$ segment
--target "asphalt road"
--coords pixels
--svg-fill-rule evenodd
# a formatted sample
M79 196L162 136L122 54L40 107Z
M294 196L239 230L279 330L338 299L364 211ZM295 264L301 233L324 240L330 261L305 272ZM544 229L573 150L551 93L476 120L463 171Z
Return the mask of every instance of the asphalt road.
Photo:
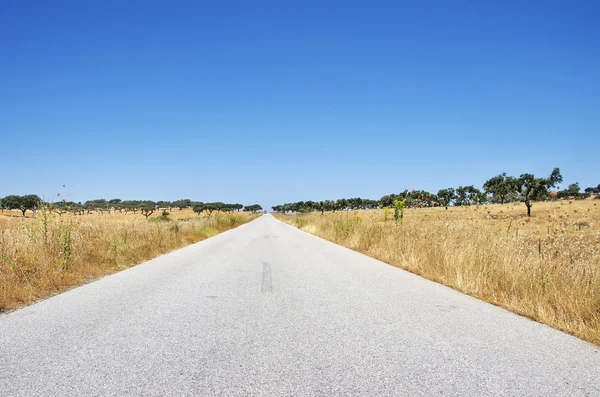
M234 396L257 395L337 395L600 396L600 349L573 337L282 224L268 215L228 232L0 317L0 396L4 396L155 395Z

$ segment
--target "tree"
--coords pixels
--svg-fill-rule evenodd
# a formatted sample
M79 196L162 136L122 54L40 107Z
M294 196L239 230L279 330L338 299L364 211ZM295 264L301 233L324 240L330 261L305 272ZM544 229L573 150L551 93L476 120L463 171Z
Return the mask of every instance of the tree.
M449 205L453 204L452 203L456 198L457 197L454 188L446 188L448 189L443 189L439 190L437 194L438 200L441 206L443 206L447 209Z
M531 216L532 200L537 200L547 196L551 187L555 187L557 184L562 182L562 177L559 168L554 168L549 178L537 178L532 174L522 174L518 180L518 190L520 194L520 198L525 204L527 208L527 216Z
M595 187L587 187L584 191L586 192L584 193L590 194L599 193L600 191Z
M175 205L169 201L158 201L157 203L157 207L160 209L164 209L164 210L168 209L170 213L172 209L172 207ZM196 205L199 204L203 204L201 203L196 203Z
M23 217L25 214L25 210L30 210L35 213L37 209L42 201L39 196L38 196L34 194L30 194L28 195L22 196L22 206L21 210L23 213Z
M578 182L575 183L571 184L570 184L567 189L568 193L569 191L570 196L574 196L576 197L580 194L580 190L581 190Z
M191 205L191 200L189 199L181 199L183 200L179 200L172 202L173 206L179 208L179 210L190 207Z
M27 210L31 210L34 214L41 202L41 199L37 195L32 194L23 196L13 195L6 196L2 201L3 208L10 210L20 210L24 217Z
M200 216L206 209L206 208L205 204L198 204L200 205L195 205L192 210Z
M494 201L504 204L507 200L510 197L517 194L517 182L516 178L506 175L506 172L491 178L483 184L483 188L486 193L494 195L493 196Z
M391 207L393 204L394 199L395 201L395 195L393 194L389 194L391 195L386 195L380 198L379 203L381 207Z
M456 193L455 204L456 206L460 206L467 205L468 203L468 199L467 195L468 191L467 187L460 186L456 189Z
M21 196L15 195L10 195L3 198L3 207L8 210L21 210L22 203L22 199ZM23 211L23 216L25 215L25 211Z
M136 200L126 200L121 203L121 207L124 209L126 214L130 211L131 211L135 214L140 208L142 204L141 203L140 201Z
M571 184L565 189L561 190L557 192L557 196L559 199L578 198L584 198L585 194L580 193L581 189L578 182ZM588 187L587 189L585 189L586 194L590 194L589 189Z
M208 214L209 219L215 210L218 210L218 205L217 205L214 203L206 203L204 206L204 207Z
M146 217L146 220L156 209L156 203L152 201L145 201L141 203L140 210L142 214Z
M349 203L347 199L341 198L343 199L338 199L335 203L335 209L342 211L347 209L349 207Z
M261 211L264 209L258 204L253 204L255 205L251 205L245 206L243 210L245 211L256 212Z
M68 203L64 200L59 202L50 204L49 206L50 212L52 212L56 213L60 216L65 213L69 212L71 209Z

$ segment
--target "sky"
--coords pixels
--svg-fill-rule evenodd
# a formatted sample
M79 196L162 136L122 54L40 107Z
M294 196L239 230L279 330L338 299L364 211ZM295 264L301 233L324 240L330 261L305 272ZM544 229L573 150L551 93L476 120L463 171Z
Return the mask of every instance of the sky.
M600 184L600 2L596 1L294 1L0 1L0 166L0 195L35 193L50 201L59 193L68 200L79 201L100 198L218 201L270 206L287 202L358 197L377 199L386 194L415 189L436 192L442 188L473 184L479 188L489 178L500 173L548 176L554 167L560 167L566 184L578 181L583 188Z

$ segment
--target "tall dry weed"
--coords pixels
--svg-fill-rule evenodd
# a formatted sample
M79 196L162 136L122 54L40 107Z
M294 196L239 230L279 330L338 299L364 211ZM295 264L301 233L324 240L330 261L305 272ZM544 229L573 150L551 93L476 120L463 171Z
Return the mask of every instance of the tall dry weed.
M600 345L600 209L590 200L577 205L554 203L540 203L536 205L539 215L530 219L520 216L521 209L510 206L469 207L445 209L407 209L402 224L387 223L381 211L361 211L358 216L353 212L330 213L323 216L315 214L291 215L276 215L280 219L293 224L303 223L304 228L322 237L461 291L593 342Z
M8 218L6 225L0 229L0 311L11 309L94 278L121 270L182 246L199 241L249 221L253 216L246 214L217 214L211 218L195 216L189 211L188 218L172 219L162 216L147 220L141 217L112 215L56 216L42 209L35 218ZM197 233L201 229L210 230L210 233Z

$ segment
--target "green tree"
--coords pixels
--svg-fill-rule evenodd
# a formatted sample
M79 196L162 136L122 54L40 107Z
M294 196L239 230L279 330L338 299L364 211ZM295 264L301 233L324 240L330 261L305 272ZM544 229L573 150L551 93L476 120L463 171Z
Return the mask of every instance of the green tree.
M191 205L191 200L189 199L181 199L183 200L178 200L173 202L173 206L179 208L179 210L181 210L185 208L189 208Z
M21 196L15 195L10 195L3 198L3 208L7 209L8 210L21 210L22 202L22 200ZM23 216L25 215L25 211L23 211Z
M140 210L143 216L144 215L146 219L155 212L156 208L156 203L152 201L144 201L141 203Z
M595 187L587 187L584 191L585 193L589 195L592 194L600 193L600 185L599 188Z
M518 180L518 189L521 201L524 202L527 208L527 215L531 216L532 201L541 199L547 197L550 188L555 187L557 184L562 182L562 177L559 168L555 168L548 178L537 178L532 174L527 173L520 176Z
M483 184L483 188L486 193L492 194L494 201L499 202L503 204L512 196L516 196L517 192L518 183L516 178L506 175L506 172L491 178Z
M578 182L576 182L574 183L569 185L567 189L567 190L571 196L573 196L577 197L580 193L581 188Z
M456 206L460 206L467 205L468 203L468 191L467 187L460 186L456 189L456 193L455 204Z
M26 210L29 210L35 213L41 202L41 200L38 196L33 194L23 196L11 195L4 197L3 202L3 207L10 210L20 210L25 218Z
M54 212L60 216L65 213L69 212L71 209L69 205L70 204L65 201L60 201L56 203L49 204L49 208L50 212Z
M209 219L210 218L213 212L219 208L217 204L213 203L206 203L204 206L205 210L208 214Z
M437 194L438 200L441 206L443 206L447 209L449 205L451 205L456 198L456 193L454 188L446 188L448 189L443 189L439 190Z
M200 216L206 209L206 207L204 203L196 205L193 207L193 211L199 215Z
M39 196L38 196L34 194L30 194L28 195L22 196L22 203L23 209L21 209L23 213L23 215L25 214L25 210L30 210L35 213L37 209L40 205L42 201Z
M244 207L244 211L255 212L261 211L264 209L258 204L252 204L254 205L249 205Z

